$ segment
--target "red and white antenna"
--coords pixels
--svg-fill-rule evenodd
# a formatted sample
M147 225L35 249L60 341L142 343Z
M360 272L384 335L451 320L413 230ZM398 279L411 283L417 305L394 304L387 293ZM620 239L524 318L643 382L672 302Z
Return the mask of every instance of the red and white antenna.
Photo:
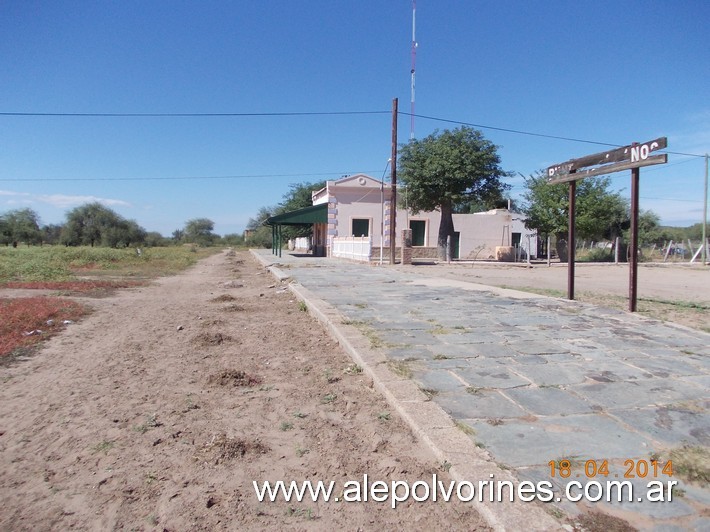
M414 134L415 112L415 84L416 62L416 51L418 44L416 41L416 0L412 0L412 32L411 55L411 107L410 116L411 120L410 125L410 140L414 139L415 133Z

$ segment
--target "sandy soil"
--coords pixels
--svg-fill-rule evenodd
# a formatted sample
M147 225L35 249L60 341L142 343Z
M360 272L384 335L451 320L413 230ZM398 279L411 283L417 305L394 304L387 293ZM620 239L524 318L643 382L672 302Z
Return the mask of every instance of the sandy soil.
M546 264L536 263L530 268L523 264L508 265L502 264L470 263L459 263L413 266L415 272L434 275L459 276L473 282L498 286L505 285L512 288L519 287L537 287L567 291L567 265L553 262L550 268ZM689 301L710 303L710 267L670 264L666 265L650 264L640 264L638 276L638 296L642 297L681 301ZM629 276L629 268L627 264L591 264L577 263L575 267L575 289L583 291L592 291L613 295L628 296Z
M638 271L638 310L644 314L710 332L710 314L708 310L687 308L694 304L710 308L710 267L697 264L640 264ZM520 264L515 265L476 263L431 264L397 267L427 275L445 277L494 286L542 291L553 290L566 297L568 286L568 274L567 265L553 262L551 267L538 263L530 267ZM629 268L627 264L598 264L578 263L575 267L575 296L581 301L603 306L615 306L624 310L628 309L629 283Z
M403 504L393 511L385 503L258 503L251 481L258 480L361 480L366 472L372 480L420 480L435 472L445 481L449 476L374 390L365 375L344 373L352 362L307 313L300 310L297 301L246 253L214 255L186 273L161 280L148 287L126 290L106 299L83 299L95 312L50 341L32 357L0 368L0 530L225 530L274 528L303 529L483 529L486 525L471 506L444 502Z

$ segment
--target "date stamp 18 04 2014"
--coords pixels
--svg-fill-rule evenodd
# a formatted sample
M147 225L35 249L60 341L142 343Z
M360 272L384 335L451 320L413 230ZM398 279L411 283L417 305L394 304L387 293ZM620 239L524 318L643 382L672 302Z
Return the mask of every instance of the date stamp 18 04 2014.
M657 460L629 459L623 461L623 467L617 472L610 472L608 459L579 461L572 459L562 459L557 461L553 460L548 462L551 477L568 478L588 478L607 477L631 479L636 478L650 478L673 477L673 466L672 459L662 463Z

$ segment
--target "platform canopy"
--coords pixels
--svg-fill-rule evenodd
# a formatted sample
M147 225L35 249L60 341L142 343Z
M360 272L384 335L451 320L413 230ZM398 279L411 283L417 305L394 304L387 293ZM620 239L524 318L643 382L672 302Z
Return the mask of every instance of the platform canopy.
M264 224L269 226L288 225L308 225L316 223L327 223L327 203L308 207L284 213L267 218Z
M291 226L306 225L310 225L318 223L327 223L328 209L327 203L323 203L269 217L264 221L264 225L272 226L272 251L281 256L282 234L281 227L285 225Z

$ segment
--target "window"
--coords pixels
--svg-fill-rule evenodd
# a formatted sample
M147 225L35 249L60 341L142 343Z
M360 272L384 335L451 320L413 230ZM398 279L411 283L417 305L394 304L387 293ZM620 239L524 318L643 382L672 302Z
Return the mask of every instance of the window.
M426 220L410 220L410 228L412 231L412 246L425 246L426 226Z
M370 219L362 219L352 218L352 229L351 233L353 236L360 237L364 236L367 237L369 236Z

